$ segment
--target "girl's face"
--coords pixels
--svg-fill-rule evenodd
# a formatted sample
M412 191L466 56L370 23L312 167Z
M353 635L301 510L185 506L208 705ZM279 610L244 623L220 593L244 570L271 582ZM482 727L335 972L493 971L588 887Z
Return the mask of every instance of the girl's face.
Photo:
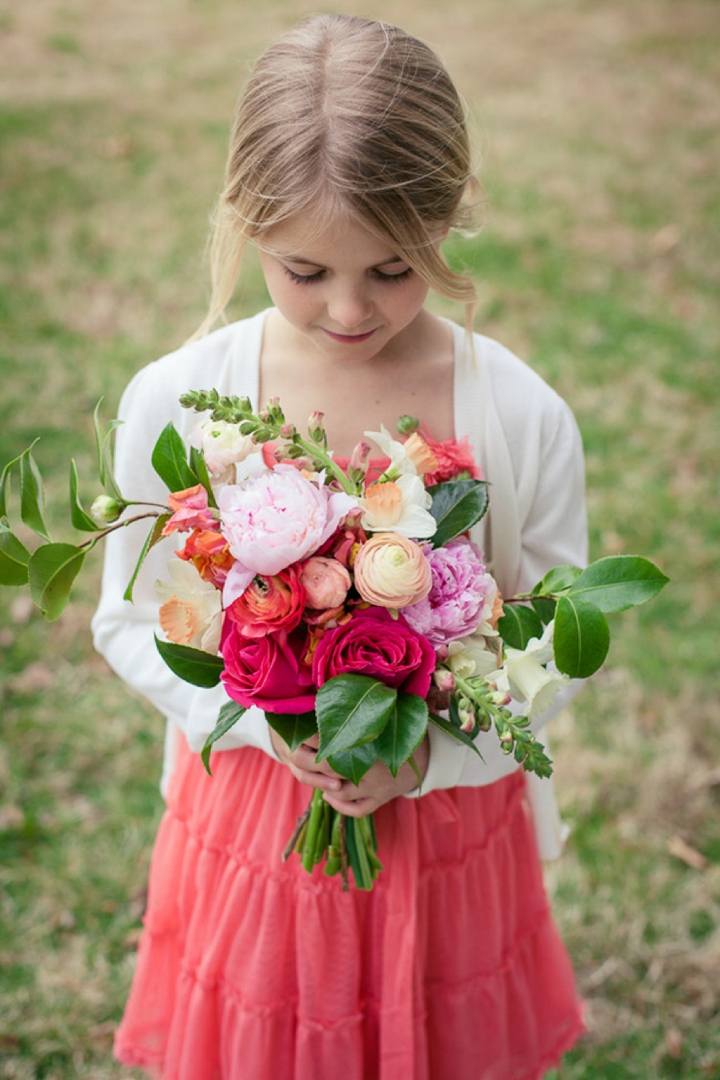
M388 245L351 220L339 215L321 224L296 217L268 231L258 245L262 267L270 296L286 322L328 358L343 361L366 361L394 351L389 347L401 335L404 343L411 342L415 322L422 309L429 286Z

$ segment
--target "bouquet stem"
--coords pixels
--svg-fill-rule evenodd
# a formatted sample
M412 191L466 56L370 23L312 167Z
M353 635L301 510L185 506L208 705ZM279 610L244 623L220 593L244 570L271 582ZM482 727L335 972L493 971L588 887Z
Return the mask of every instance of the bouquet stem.
M349 889L348 869L352 870L356 888L372 890L373 884L383 867L377 855L377 838L372 814L360 819L344 815L333 809L324 799L321 789L315 789L309 806L299 819L283 852L283 861L287 860L294 852L300 855L303 868L308 872L312 872L314 866L325 860L324 873L330 876L340 873L344 892Z

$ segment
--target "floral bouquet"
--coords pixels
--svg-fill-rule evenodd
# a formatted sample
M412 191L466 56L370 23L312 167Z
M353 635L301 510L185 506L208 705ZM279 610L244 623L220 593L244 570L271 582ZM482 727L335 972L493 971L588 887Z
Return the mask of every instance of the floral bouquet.
M184 394L180 404L211 416L195 425L188 450L172 423L160 434L151 462L170 492L165 506L136 503L121 494L113 474L110 447L115 421L106 432L95 414L100 479L105 491L86 514L79 499L76 467L70 463L71 523L94 536L79 545L52 542L44 522L41 478L30 449L5 467L0 480L0 585L29 585L32 598L49 620L61 614L88 551L111 531L147 517L154 519L124 597L129 600L145 555L163 536L189 534L169 562L170 581L156 584L160 601L158 651L175 674L200 687L222 683L229 697L201 754L207 770L213 744L256 705L292 750L318 734L317 759L356 785L377 760L395 775L406 761L418 772L413 756L431 723L478 754L476 735L494 728L503 751L540 776L550 776L552 764L531 730L531 719L546 710L569 678L587 678L603 664L610 643L606 612L625 610L654 596L668 580L650 561L632 555L602 559L583 570L568 566L554 568L527 594L503 599L468 532L486 513L489 491L465 445L436 443L411 416L399 419L397 440L385 430L365 433L385 454L383 469L372 474L369 443L360 441L344 469L328 449L321 412L312 414L305 437L285 417L277 399L256 414L247 398L223 397L213 390ZM357 887L369 889L381 868L372 817L352 818L333 810L316 789L286 848L285 857L297 851L307 871L324 861L326 874L340 873L346 889L350 869ZM32 554L10 528L6 503L12 473L19 473L21 519L43 541Z

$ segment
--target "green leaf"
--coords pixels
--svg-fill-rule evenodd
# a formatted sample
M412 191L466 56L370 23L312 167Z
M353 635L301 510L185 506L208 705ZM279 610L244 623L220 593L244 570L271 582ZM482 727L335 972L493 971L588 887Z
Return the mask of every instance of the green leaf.
M600 668L607 655L610 641L609 628L604 615L593 603L581 597L569 595L558 598L553 635L553 651L558 670L573 678L587 678Z
M426 733L428 720L428 710L427 703L417 695L399 692L386 726L376 740L378 757L386 764L393 776L396 776L400 767L415 751Z
M503 615L498 622L498 630L504 642L512 648L523 650L532 638L541 638L543 631L543 626L539 616L532 608L515 604L503 604Z
M653 563L643 557L627 555L602 558L588 566L573 583L569 592L570 596L584 598L604 612L618 612L643 603L657 595L669 580Z
M357 786L362 778L378 759L378 751L376 742L372 741L363 745L339 752L328 757L328 763L335 772L349 780Z
M28 582L28 564L30 557L30 553L11 531L5 517L0 522L0 585L13 586L22 586Z
M107 494L121 502L125 501L115 480L112 459L112 433L123 423L118 420L111 420L106 433L103 428L99 418L99 411L102 401L102 397L98 402L94 411L93 416L98 464L98 472L101 485Z
M92 532L95 533L99 531L97 523L84 511L79 498L79 486L77 469L75 461L71 459L70 468L70 497L71 519L74 528L80 531Z
M427 488L433 499L430 512L438 523L437 531L431 539L433 547L439 547L468 530L482 518L488 508L488 483L477 480L465 480L461 481L450 481Z
M318 761L345 750L368 743L375 739L385 727L398 692L369 676L349 674L332 677L319 690L316 697L316 707L320 744L317 757Z
M219 713L217 722L215 727L206 740L201 751L201 758L204 766L209 775L212 775L209 764L210 753L213 745L237 723L248 709L231 700L223 705Z
M20 457L21 517L24 523L45 541L50 542L51 538L46 527L43 517L43 496L41 475L31 453L32 446L24 452Z
M143 545L132 575L123 595L123 600L132 601L132 594L137 577L145 559L148 553L162 538L162 530L172 514L161 514L154 523Z
M580 568L569 565L562 565L551 569L533 589L531 595L538 596L554 595L563 591L571 586L581 572Z
M158 438L151 456L152 465L156 472L167 486L170 492L177 492L195 486L200 482L198 477L187 463L185 444L171 421L165 427Z
M483 760L482 755L472 738L468 734L457 727L448 720L436 714L429 712L428 717L429 721L457 741L470 748Z
M554 618L556 607L556 600L544 597L533 597L530 602L532 607L540 619L542 624L546 625Z
M217 508L217 504L216 500L203 454L196 447L191 447L189 457L189 466L205 489L208 496L208 505L212 508Z
M224 668L223 658L190 647L164 641L155 636L155 641L158 651L169 668L180 678L196 686L204 688L212 688L220 682L220 675Z
M67 605L72 585L83 564L87 550L64 543L48 543L38 548L29 559L28 568L28 575L31 597L48 621L56 620Z
M279 714L266 711L265 715L268 723L280 736L293 752L309 738L316 734L318 730L315 712L311 710L301 714Z
M7 518L7 493L9 489L9 484L11 472L13 468L19 461L19 456L5 465L0 480L0 519Z

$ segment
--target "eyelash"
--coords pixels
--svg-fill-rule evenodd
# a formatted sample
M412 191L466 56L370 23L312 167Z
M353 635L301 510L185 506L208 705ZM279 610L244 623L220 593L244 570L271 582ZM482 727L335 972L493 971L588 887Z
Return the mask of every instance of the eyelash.
M324 275L325 271L321 270L315 273L308 275L298 274L282 263L285 272L294 283L302 285L307 285L315 283L321 280ZM374 271L377 280L385 284L395 284L405 281L414 271L409 267L398 274L391 275L382 273L378 271Z

